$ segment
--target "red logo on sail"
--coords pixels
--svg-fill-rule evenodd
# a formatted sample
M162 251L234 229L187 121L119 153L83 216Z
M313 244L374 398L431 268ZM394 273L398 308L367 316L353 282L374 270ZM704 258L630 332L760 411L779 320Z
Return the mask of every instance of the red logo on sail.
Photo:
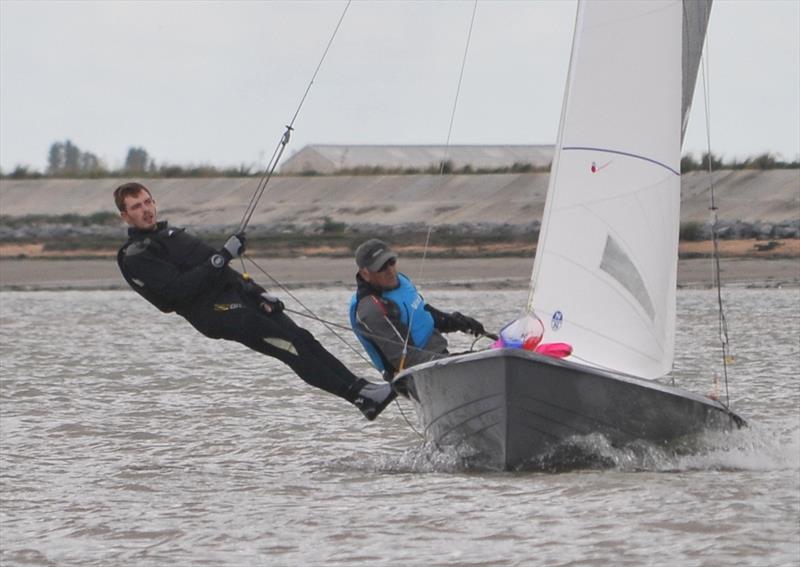
M611 161L605 163L605 164L598 166L596 162L592 161L590 169L592 173L596 173L608 166L611 162Z

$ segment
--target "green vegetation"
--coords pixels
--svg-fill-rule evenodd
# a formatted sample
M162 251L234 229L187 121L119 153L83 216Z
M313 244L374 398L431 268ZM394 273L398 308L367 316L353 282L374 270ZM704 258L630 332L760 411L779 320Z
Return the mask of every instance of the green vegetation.
M337 222L333 221L330 217L326 216L323 220L322 233L327 235L334 234L343 234L346 228L346 223L342 222Z
M421 224L396 227L392 231L387 227L366 228L335 221L329 217L324 217L314 226L285 225L267 230L258 226L248 233L248 249L251 256L289 257L310 256L351 257L358 244L369 238L388 239L408 257L420 257L427 239L427 227ZM105 256L112 257L125 238L123 226L115 213L97 213L89 216L69 215L48 216L34 215L17 218L0 216L0 227L12 230L0 234L0 244L43 244L43 257L63 257L63 252L69 252L69 258L96 257L98 252ZM497 227L490 229L460 225L444 225L433 227L426 256L438 258L505 257L528 257L534 252L539 229L533 225L522 231L519 227ZM777 233L766 236L758 232L755 227L740 226L733 230L722 230L720 239L762 238L763 242L755 245L757 251L769 251L781 245ZM680 240L685 243L708 240L708 227L698 222L685 222L680 226ZM196 231L198 235L207 243L221 245L230 234L223 229L212 231ZM681 257L707 257L709 252L683 252ZM95 227L110 226L114 229L91 230Z
M51 145L48 156L48 173L52 176L77 176L83 174L90 176L100 173L103 169L97 156L89 152L83 152L69 140L62 142L56 142Z
M369 238L390 238L396 246L423 248L427 237L427 228L418 228L389 235L379 229L360 230L327 217L317 227L281 227L271 231L255 230L248 234L248 250L251 255L265 254L277 257L291 257L317 254L347 257L352 255L359 244ZM19 243L34 242L44 245L44 251L56 254L66 251L104 251L112 256L124 240L124 229L115 213L98 213L90 216L66 215L49 216L37 215L15 217L0 216L0 225L9 229L44 227L43 231L32 237L30 231L16 236L8 235L0 237L1 243ZM432 257L470 257L485 255L521 255L530 254L538 236L538 230L516 233L501 229L492 232L476 233L448 225L433 229L431 240L433 247L427 254ZM78 227L109 225L118 227L119 231L76 232L63 225ZM208 243L222 243L230 235L226 232L197 232ZM49 235L54 225L62 225L62 229ZM415 256L422 252L408 251L406 255ZM491 248L499 244L504 245L500 251Z
M765 153L754 157L750 157L740 161L735 159L731 161L725 161L720 157L712 153L703 153L698 162L692 153L684 156L681 161L681 172L696 171L700 170L704 171L709 169L709 158L711 165L711 169L715 171L720 169L737 170L759 170L782 169L795 169L800 168L800 161L796 160L792 162L781 161L777 156L771 153Z
M680 225L679 237L680 241L700 241L705 239L702 223L696 222L685 222Z
M248 252L252 257L262 254L274 257L296 257L300 255L311 256L315 255L339 257L352 257L357 246L369 238L389 238L385 233L371 232L345 232L333 234L322 233L311 235L298 232L253 236L248 236ZM511 240L493 235L458 236L437 234L431 238L427 257L438 258L493 256L528 256L533 252L537 234L518 235ZM427 233L417 232L413 233L391 234L391 239L393 246L404 249L403 257L421 257ZM202 235L208 242L223 241L224 235ZM491 248L500 243L505 246L499 250ZM415 247L410 250L405 247Z
M364 215L364 214L376 212L389 213L396 211L397 207L394 205L372 205L370 206L365 206L356 208L348 207L344 207L337 209L336 213L343 214Z
M517 162L510 166L490 168L475 168L468 164L460 168L456 168L451 160L436 165L432 165L424 168L394 168L377 166L345 168L332 173L321 173L313 170L302 172L301 176L322 176L326 175L343 176L395 175L425 175L454 174L458 175L520 173L549 172L549 166L543 167L536 167L529 163Z
M20 217L13 217L5 215L0 215L0 225L13 229L16 228L47 225L69 225L86 227L89 226L113 226L121 224L119 214L111 212L97 212L90 215L67 214L57 215L27 215Z
M94 153L83 151L69 139L52 143L48 152L48 166L45 172L37 171L26 165L18 165L10 172L0 171L0 178L14 179L65 178L185 178L250 177L259 176L263 173L250 165L243 164L237 167L220 168L206 164L196 165L158 164L143 147L129 147L124 167L116 170L109 169ZM548 172L550 167L535 167L531 163L517 162L510 166L493 168L475 168L469 164L456 169L451 159L437 164L422 168L395 168L374 166L343 169L331 174L325 174L315 171L302 172L301 176L318 176L322 175L353 176L385 175L494 174ZM742 160L724 160L718 155L706 153L698 158L691 154L685 155L681 161L681 171L686 172L708 169L709 160L713 170L726 169L740 170L791 169L800 168L800 160L784 161L774 154L769 152Z
M122 239L112 241L106 238L86 236L77 236L47 240L44 244L44 252L64 252L87 251L102 251L115 252L122 243Z
M0 178L16 179L65 178L71 179L126 178L134 176L138 178L176 178L197 177L201 178L224 177L244 177L261 175L250 166L242 165L235 167L220 169L210 165L179 165L165 164L157 165L144 148L138 147L129 148L123 169L111 170L93 153L83 151L69 140L52 143L48 153L48 167L45 173L34 170L30 166L18 165L9 173L0 170Z

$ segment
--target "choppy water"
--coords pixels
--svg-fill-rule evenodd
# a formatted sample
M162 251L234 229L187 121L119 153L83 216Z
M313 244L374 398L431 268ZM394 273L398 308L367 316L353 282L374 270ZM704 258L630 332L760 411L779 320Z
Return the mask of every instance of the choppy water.
M426 450L395 406L370 425L349 404L309 388L277 362L232 343L204 339L178 317L162 315L131 292L9 292L0 294L0 555L1 565L214 565L742 565L800 565L800 290L725 290L735 363L730 370L731 403L753 428L716 441L701 455L675 457L649 447L623 453L592 440L613 467L560 473L479 473L462 471L455 457ZM714 291L679 292L680 335L675 375L680 385L699 392L708 392L719 359ZM443 309L460 308L495 328L514 316L525 300L525 292L428 290L427 299ZM347 290L304 290L297 295L321 316L344 323ZM367 374L366 364L317 323L306 324L354 369Z

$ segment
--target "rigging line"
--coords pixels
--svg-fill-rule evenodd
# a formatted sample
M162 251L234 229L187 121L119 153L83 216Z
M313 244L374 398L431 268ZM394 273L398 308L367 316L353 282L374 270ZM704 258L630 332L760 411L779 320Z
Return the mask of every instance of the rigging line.
M411 421L408 418L402 406L399 401L400 397L399 396L395 398L395 404L404 420L411 430L424 440L424 435L418 431Z
M441 188L445 166L449 156L452 132L465 70L477 10L478 0L474 0L472 13L469 27L464 49L456 91L453 102L450 118L443 159L440 163L439 175L437 182L437 188ZM433 225L429 224L423 249L423 253L419 266L417 281L421 281L430 243ZM399 370L403 370L407 351L407 347L410 337L415 311L412 311L410 316L407 333L405 338L402 357Z
M281 282L271 275L254 260L250 256L245 256L247 260L253 264L256 268L266 276L307 312L310 314L313 319L321 323L342 342L362 359L372 365L374 364L369 360L358 350L347 341L334 329L334 325L316 315L313 310L306 305ZM303 313L286 309L289 311L300 315L304 315Z
M478 0L474 0L472 13L460 69L456 92L454 98L450 117L443 158L440 164L437 187L441 187L444 174L444 170L449 157L451 144L452 133L465 70L477 9ZM433 226L429 224L419 270L419 278L421 278L429 246Z
M338 327L342 329L348 329L343 325L328 321L320 317L288 290L282 283L272 276L251 258L247 255L247 260L251 262L260 271L276 284L294 300L305 309L307 313L287 308L284 308L285 311L317 321L321 323L349 348L363 360L372 366L374 366L371 360L364 356L360 351L355 348L331 327ZM424 439L424 435L419 432L408 418L400 403L398 398L395 398L395 403L403 418L410 429L420 437Z
M331 327L338 327L342 329L348 329L343 325L328 321L320 317L294 295L279 281L268 273L257 263L247 255L247 260L251 262L260 271L277 285L308 312L306 313L288 308L284 308L285 311L317 321L321 323L349 348L364 361L374 367L373 363ZM424 435L419 432L408 418L400 403L398 398L395 398L395 403L403 418L410 429L420 437L424 439Z
M289 308L284 308L284 311L319 322L325 325L329 325L336 328L347 331L352 331L351 327L328 320L324 319L313 313L309 314L309 313ZM389 339L382 335L362 330L361 332L364 336L369 337L380 338L386 342L390 342L396 344L403 344L402 338L398 336L398 339ZM416 351L428 354L441 354L435 351L415 347L411 347ZM359 353L359 354L363 360L372 363ZM474 352L474 349L473 349L467 352Z
M710 198L712 245L713 249L712 260L713 280L716 286L718 309L718 331L721 344L723 373L725 387L726 407L730 402L727 367L729 356L729 337L721 290L721 275L718 228L718 208L716 204L713 176L713 162L711 148L710 115L710 100L709 75L706 71L709 46L706 34L705 47L701 63L701 75L703 84L706 130L708 178Z
M284 310L293 314L311 319L321 323L349 348L364 361L374 367L373 363L331 327L337 327L341 329L350 329L343 325L328 321L320 317L294 295L282 283L267 272L249 256L245 256L253 265L277 285L295 301L305 309L308 313L288 308L284 308ZM395 403L403 418L406 423L411 430L420 437L424 439L424 435L417 430L407 416L400 403L397 397ZM365 332L366 336L372 333ZM425 349L416 349L422 351ZM425 351L429 352L433 353L433 351Z
M316 314L311 308L306 305L281 282L275 278L254 260L249 256L245 255L246 259L305 310L301 311L288 308L284 308L284 311L316 321L322 324L338 338L342 342L363 360L373 366L372 361L365 357L364 354L333 329L336 328L347 331L353 330L348 326L324 319ZM362 331L365 336L370 336L379 337L396 344L402 344L402 340L399 338L393 341L382 336L366 331ZM429 350L413 347L417 351L430 354L438 354L437 352Z
M265 191L283 152L289 141L294 128L294 124L317 76L340 28L352 0L348 0L322 55L290 122L287 126L267 166L245 211L237 232L244 232L252 217L262 196Z
M271 178L283 152L290 139L290 133L293 128L288 125L263 173L246 209L236 233L243 233L256 209L261 197L265 191L268 183Z

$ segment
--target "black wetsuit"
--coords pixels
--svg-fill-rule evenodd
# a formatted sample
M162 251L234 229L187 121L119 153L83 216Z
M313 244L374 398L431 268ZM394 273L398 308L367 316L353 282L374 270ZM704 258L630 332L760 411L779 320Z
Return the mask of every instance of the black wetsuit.
M129 240L118 252L118 262L121 272L133 289L164 312L177 312L207 337L237 341L252 349L283 361L307 383L352 402L365 381L356 377L318 342L310 332L298 326L284 313L267 314L261 307L263 289L226 265L215 266L210 259L219 252L197 238L162 221L151 232L129 227Z

